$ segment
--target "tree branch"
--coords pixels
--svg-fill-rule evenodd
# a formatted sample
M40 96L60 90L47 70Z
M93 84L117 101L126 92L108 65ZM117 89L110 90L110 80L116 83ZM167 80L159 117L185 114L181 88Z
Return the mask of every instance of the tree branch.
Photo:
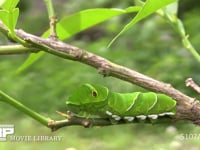
M171 97L177 101L177 109L176 120L189 120L196 124L200 125L200 105L199 101L195 100L195 99L188 96L177 90L170 85L156 80L130 69L114 63L106 59L94 54L87 51L60 41L49 38L46 39L32 35L27 33L22 30L15 30L16 35L20 38L28 43L29 48L34 48L39 49L46 52L63 58L81 62L82 63L86 64L98 69L99 73L105 77L110 76L118 78L123 80L137 85L149 90L165 94ZM5 28L0 21L0 30L2 30L5 34L6 32Z

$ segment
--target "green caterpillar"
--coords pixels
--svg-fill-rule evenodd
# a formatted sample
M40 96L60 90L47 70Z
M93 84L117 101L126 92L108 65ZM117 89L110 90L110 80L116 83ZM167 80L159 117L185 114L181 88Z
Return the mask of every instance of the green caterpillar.
M154 120L161 117L173 117L176 113L176 101L169 97L163 94L158 94L151 92L143 93L139 92L127 93L118 93L109 91L106 87L98 85L84 84L76 89L68 99L66 102L67 106L67 110L72 111L75 115L84 117L87 116L95 116L105 118L113 119L117 121L122 120L120 119L126 120L131 122L135 119L139 120L143 120L147 119Z

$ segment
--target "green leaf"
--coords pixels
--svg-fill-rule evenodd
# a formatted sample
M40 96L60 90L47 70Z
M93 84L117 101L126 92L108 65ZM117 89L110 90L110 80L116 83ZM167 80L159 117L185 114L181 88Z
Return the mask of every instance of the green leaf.
M119 15L129 13L136 12L140 10L140 7L136 6L137 7L131 7L126 10L120 9L114 9L100 8L84 10L74 14L67 16L60 20L57 24L57 33L60 40L64 40L69 38L76 34L77 33L82 31L99 23L101 23L114 17ZM42 56L43 56L44 52L40 52L36 54L31 54L28 58L17 71L19 73L26 69ZM49 33L49 31L45 31L45 36L43 35L42 37L47 37L47 36Z
M9 26L8 26L11 31L15 31L14 30L16 26L19 14L19 8L15 8L10 12L9 13Z
M29 59L25 59L27 60L18 68L16 72L19 73L23 72L25 70L35 62L41 57L45 54L42 50L41 52L40 52L36 54L32 53L28 58Z
M82 11L79 12L66 17L61 20L57 25L57 31L58 37L62 40L68 38L77 33L84 30L97 24L105 21L116 16L126 13L126 11L121 9L110 9L102 8L98 8L96 9L90 9ZM134 11L139 11L137 10L136 10Z
M165 12L171 15L177 15L178 9L178 2L173 2L175 3L172 3L165 7L164 10Z
M14 8L14 9L10 11L4 10L0 10L0 20L10 29L11 33L14 31L18 18L19 14L19 10L18 8Z
M178 1L176 0L147 0L140 10L134 18L118 33L118 35L114 37L114 39L110 42L108 47L123 33L133 26L133 25L150 15L159 9L173 2Z
M9 35L14 39L18 39L15 34L14 31L18 18L19 14L19 8L15 8L19 1L20 0L3 0L5 1L1 1L0 6L4 10L0 10L0 19L9 29Z
M7 0L0 0L0 8L2 8L2 6L5 2Z
M9 24L9 18L8 20L9 16L9 11L5 10L0 10L0 19L8 28Z
M138 12L141 8L141 6L133 6L129 7L125 9L127 13L128 12Z
M10 11L16 7L19 2L19 0L2 0L4 1L0 3L0 7L1 7L6 10L9 10Z

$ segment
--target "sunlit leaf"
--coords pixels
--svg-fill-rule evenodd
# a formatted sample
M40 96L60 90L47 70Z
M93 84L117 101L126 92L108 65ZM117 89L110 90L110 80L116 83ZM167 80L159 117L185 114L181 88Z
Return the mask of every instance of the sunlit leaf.
M167 6L166 6L164 10L167 11L165 12L170 14L173 15L177 14L178 8L178 2L173 2L175 3L172 3Z
M133 6L129 7L125 9L127 13L128 12L138 12L141 8L141 6Z
M4 10L0 10L0 20L8 27L10 31L14 31L18 18L19 14L19 10L18 8L14 8L14 9L10 11Z
M140 7L136 6L137 7L131 7L126 10L120 9L115 9L99 8L84 10L74 14L65 17L58 22L57 27L57 33L60 40L64 40L69 38L76 34L77 33L82 31L97 24L101 23L114 17L119 15L129 13L136 12L140 10ZM44 52L40 52L36 54L31 54L27 60L24 63L18 70L18 72L20 72L24 70L31 65L37 60L44 54ZM46 36L43 35L42 37L47 37L48 33L48 30L45 34Z
M178 1L176 0L147 0L140 10L134 18L122 29L116 37L114 37L114 39L110 42L109 46L123 33L129 29L135 24L145 18L153 13L159 9L173 2Z
M9 26L8 26L11 31L14 31L15 27L16 26L19 14L19 8L16 8L12 10L9 14Z
M2 7L2 8L10 11L16 7L19 2L19 0L4 0L3 2L2 0L0 7Z
M9 19L8 15L9 17L9 12L6 10L0 10L0 19L8 28L9 24L9 20L8 17Z
M58 35L61 40L68 38L79 32L84 30L97 24L105 21L116 16L126 13L126 11L121 9L112 9L99 8L95 9L90 9L82 11L66 17L61 20L58 24L57 27L57 31ZM134 11L138 11L138 8L137 10Z
M0 8L2 8L2 6L5 2L7 0L0 0Z

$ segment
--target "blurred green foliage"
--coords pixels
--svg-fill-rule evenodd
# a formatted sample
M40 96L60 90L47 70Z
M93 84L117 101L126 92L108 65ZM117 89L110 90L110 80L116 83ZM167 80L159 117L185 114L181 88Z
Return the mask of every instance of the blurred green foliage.
M116 63L126 66L163 82L171 83L173 86L191 96L199 98L199 96L189 88L186 88L184 82L187 77L192 77L196 82L200 83L199 75L200 73L199 64L181 44L181 40L169 25L161 18L154 15L136 25L123 35L109 48L106 47L111 40L122 28L127 23L132 19L129 15L114 18L107 22L96 26L81 33L65 42L81 47L102 56ZM49 149L53 149L57 148L64 149L70 148L88 150L99 149L112 150L130 149L130 150L151 148L152 149L168 149L177 150L181 149L185 150L190 148L198 149L199 145L198 139L186 140L181 140L177 137L184 133L199 133L200 129L192 125L183 122L170 125L128 125L89 129L85 129L81 127L72 127L64 128L54 133L50 133L47 129L28 117L5 104L1 102L0 107L0 123L11 123L15 125L15 130L17 135L59 135L63 136L62 142L53 143L49 142L39 143L26 143L22 142L10 143L6 142L0 145L0 149L14 149L17 145L19 149L34 149L44 147ZM65 102L70 93L78 86L83 83L92 83L105 85L111 90L119 92L146 91L139 87L112 77L104 78L95 69L80 63L62 59L47 53L44 57L21 74L15 74L18 67L25 61L28 56L24 55L0 56L0 89L14 97L27 106L47 116L57 119L62 119L54 112L57 110L65 112ZM39 35L48 28L48 19L44 4L40 0L31 1L21 0L20 8L23 8L18 24L18 28L22 28L28 32ZM96 0L89 3L79 0L75 1L71 0L56 0L55 4L58 16L62 16L84 9L99 7L113 7L124 8L133 4L133 0L116 2L111 0ZM192 42L197 48L200 43L199 38L199 10L196 9L182 14L184 24ZM0 35L1 40L0 44L5 44L9 42L4 36ZM93 39L94 34L98 35ZM168 131L171 128L175 130Z

